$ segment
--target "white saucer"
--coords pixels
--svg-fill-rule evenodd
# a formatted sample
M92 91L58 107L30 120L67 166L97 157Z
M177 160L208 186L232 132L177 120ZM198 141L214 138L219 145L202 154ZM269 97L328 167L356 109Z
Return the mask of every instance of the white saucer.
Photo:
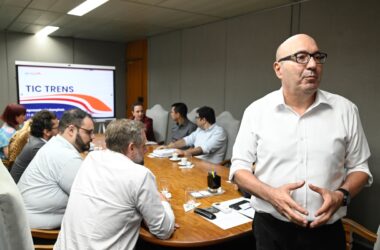
M194 164L190 164L192 165L181 166L178 168L183 169L190 169L194 167Z
M170 157L169 160L172 161L179 161L182 159L178 157L176 158Z
M182 166L190 166L189 167L193 165L192 162L190 165L186 164L188 163L184 164L182 162L178 162L178 165Z

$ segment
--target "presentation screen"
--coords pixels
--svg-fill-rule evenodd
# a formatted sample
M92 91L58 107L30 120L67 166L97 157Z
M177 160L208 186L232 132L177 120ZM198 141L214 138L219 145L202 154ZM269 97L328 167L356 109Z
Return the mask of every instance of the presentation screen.
M64 111L75 108L81 109L92 115L95 120L105 120L115 118L115 102L114 91L115 81L114 77L115 73L115 66L109 66L84 65L74 64L61 64L32 62L16 61L18 101L21 104L27 109L27 118L31 117L35 113L43 109L53 111L60 118Z

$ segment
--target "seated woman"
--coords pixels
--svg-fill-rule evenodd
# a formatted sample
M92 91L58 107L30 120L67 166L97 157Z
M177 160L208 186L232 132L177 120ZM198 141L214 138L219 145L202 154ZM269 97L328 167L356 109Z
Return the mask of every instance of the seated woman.
M135 120L140 121L145 125L145 132L147 140L152 142L156 142L155 136L153 130L153 120L145 115L145 112L143 107L143 103L139 101L136 101L132 106L132 117L130 117L131 120Z
M17 104L8 104L4 110L4 111L0 118L4 121L3 125L0 129L0 157L3 161L7 159L8 155L8 148L9 142L11 138L16 131L16 130L20 128L20 124L21 126L25 120L26 113L26 109L21 105Z

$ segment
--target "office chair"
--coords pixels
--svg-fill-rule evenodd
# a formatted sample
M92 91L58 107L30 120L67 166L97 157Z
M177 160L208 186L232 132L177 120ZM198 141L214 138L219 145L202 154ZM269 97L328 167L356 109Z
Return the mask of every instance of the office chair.
M379 250L380 248L380 243L376 241L378 240L377 234L369 230L360 224L348 218L344 218L342 219L344 230L345 230L346 240L346 250L351 250L353 246L354 239L353 235L355 234L363 238L369 242L375 244L375 246L374 250Z
M147 109L146 111L146 115L151 118L153 119L153 129L154 133L157 143L161 144L165 143L167 135L168 126L169 112L163 109L163 107L159 104L155 104L151 109Z
M224 159L224 161L220 163L221 165L228 166L231 164L232 151L236 138L238 131L239 131L240 121L235 119L229 111L224 111L216 117L216 124L217 124L223 128L227 134L228 139L227 142L227 148L226 153Z

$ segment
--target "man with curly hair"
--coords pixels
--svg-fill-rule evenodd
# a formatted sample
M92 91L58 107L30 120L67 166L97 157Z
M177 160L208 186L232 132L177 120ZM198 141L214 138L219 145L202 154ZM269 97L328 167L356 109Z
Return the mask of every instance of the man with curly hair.
M27 167L38 151L51 137L55 136L58 132L58 124L59 122L55 114L47 110L43 110L33 115L30 127L30 132L29 139L19 155L17 157L12 167L10 173L17 184L21 176Z

